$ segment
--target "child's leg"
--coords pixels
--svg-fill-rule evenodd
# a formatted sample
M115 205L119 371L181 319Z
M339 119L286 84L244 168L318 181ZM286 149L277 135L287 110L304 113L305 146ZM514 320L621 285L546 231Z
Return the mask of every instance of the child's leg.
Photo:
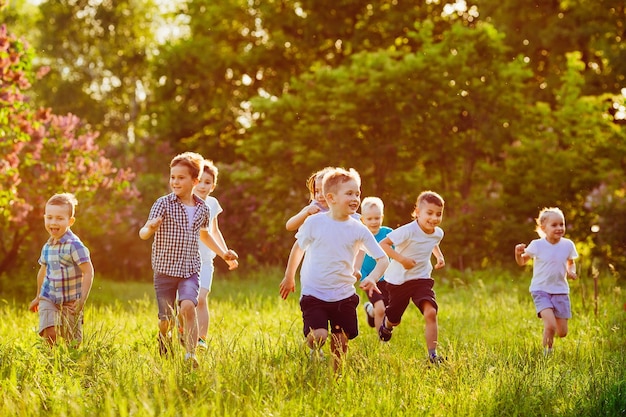
M425 321L425 336L427 347L430 352L436 351L438 343L438 330L437 311L433 305L429 302L423 302L422 306L423 310L423 314Z
M342 332L340 333L332 333L331 344L331 352L333 356L333 367L334 371L340 370L342 365L343 359L347 353L348 347L348 339L346 335Z
M386 307L384 302L383 300L379 300L373 304L374 306L374 315L375 329L378 329L382 325L385 314Z
M197 345L198 337L198 324L195 304L190 300L182 300L180 304L180 316L183 322L184 336L185 347L187 352L194 353Z
M543 339L543 346L549 349L553 347L554 336L556 332L557 326L557 320L555 316L552 308L548 308L541 311L540 315L544 324Z
M311 329L306 338L307 344L309 348L315 350L319 350L326 342L328 335L328 330L323 328L319 328L317 329Z
M560 318L556 318L556 333L559 337L563 338L567 336L568 332L568 319Z
M208 300L209 290L204 288L200 288L199 295L197 310L198 330L198 334L200 339L206 339L206 335L207 336L210 317L208 307Z

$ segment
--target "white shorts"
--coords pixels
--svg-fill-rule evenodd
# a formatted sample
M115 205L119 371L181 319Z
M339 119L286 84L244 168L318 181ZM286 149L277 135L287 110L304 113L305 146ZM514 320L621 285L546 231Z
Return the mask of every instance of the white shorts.
M203 288L210 292L212 284L213 277L214 271L214 267L213 258L209 261L203 260L200 272L200 288Z

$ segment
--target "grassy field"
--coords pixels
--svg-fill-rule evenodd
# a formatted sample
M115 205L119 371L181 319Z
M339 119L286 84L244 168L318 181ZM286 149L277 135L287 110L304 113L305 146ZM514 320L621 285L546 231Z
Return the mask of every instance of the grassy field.
M310 362L301 334L301 318L296 295L283 302L277 294L283 270L263 269L250 276L243 272L217 274L211 299L210 350L200 355L200 368L191 372L182 361L182 350L169 360L161 359L156 350L156 306L150 283L116 283L97 280L86 310L85 341L78 350L44 347L36 334L37 316L27 311L28 300L0 300L0 416L326 416L626 416L626 316L624 295L612 277L602 277L597 317L594 313L593 286L587 281L572 283L573 317L568 337L556 340L554 354L544 359L541 347L542 322L536 318L527 288L531 274L518 277L495 271L470 274L438 273L436 288L440 309L440 352L448 358L445 364L433 367L427 362L422 318L412 305L389 343L380 343L373 329L367 327L364 312L359 308L361 335L352 341L341 379L334 378L330 361Z

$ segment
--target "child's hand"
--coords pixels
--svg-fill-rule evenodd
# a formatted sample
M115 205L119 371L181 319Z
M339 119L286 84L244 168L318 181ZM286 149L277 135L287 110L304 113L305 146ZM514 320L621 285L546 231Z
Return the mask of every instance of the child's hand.
M403 257L403 258L400 263L401 263L406 270L410 269L416 266L417 264L416 260L407 257Z
M224 255L223 259L228 262L229 261L235 261L238 259L238 255L234 250L230 249L224 253Z
M308 207L307 212L307 213L309 216L317 213L320 211L320 208L317 206L313 204L312 204Z
M295 291L295 280L296 279L285 276L281 282L279 286L279 291L282 299L286 299L290 293Z
M577 274L576 271L572 271L568 270L567 273L568 278L574 280L578 279L577 278Z
M33 312L37 312L38 310L39 301L39 297L36 297L36 298L32 300L29 306L29 311Z
M517 255L521 255L524 253L526 246L525 244L517 244L515 247L515 254Z
M437 258L437 262L434 267L436 269L440 269L444 267L445 265L445 261L443 257L439 258Z
M362 281L361 282L359 286L362 289L367 292L368 296L372 296L374 292L376 292L380 294L382 294L380 290L377 286L376 282L368 277Z
M146 222L145 227L146 227L153 233L155 232L162 223L163 221L163 217L159 217L153 219Z
M233 270L238 268L238 264L239 265L237 260L229 260L225 262L228 264L229 268L229 270Z

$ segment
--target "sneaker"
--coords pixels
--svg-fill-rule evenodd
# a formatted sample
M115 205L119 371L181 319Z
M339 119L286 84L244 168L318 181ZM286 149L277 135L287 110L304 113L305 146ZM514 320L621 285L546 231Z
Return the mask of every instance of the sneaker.
M544 347L543 355L544 357L548 357L552 355L553 351L553 348L548 348L547 346L545 349Z
M207 342L202 338L200 338L198 339L197 348L201 350L206 351L208 348Z
M385 325L386 321L386 317L385 317L382 324L381 325L378 330L379 337L381 341L387 342L388 341L392 338L392 334L393 328L387 328Z
M325 358L324 352L320 349L310 349L309 357L311 361L323 361Z
M364 308L366 313L368 325L373 328L375 327L374 314L374 307L372 303L371 302L367 302L364 304Z
M435 355L431 355L429 358L430 363L435 364L439 364L445 362L445 358L436 354Z
M195 355L195 354L187 352L185 355L184 359L185 363L190 363L192 368L196 370L199 366L199 364Z

